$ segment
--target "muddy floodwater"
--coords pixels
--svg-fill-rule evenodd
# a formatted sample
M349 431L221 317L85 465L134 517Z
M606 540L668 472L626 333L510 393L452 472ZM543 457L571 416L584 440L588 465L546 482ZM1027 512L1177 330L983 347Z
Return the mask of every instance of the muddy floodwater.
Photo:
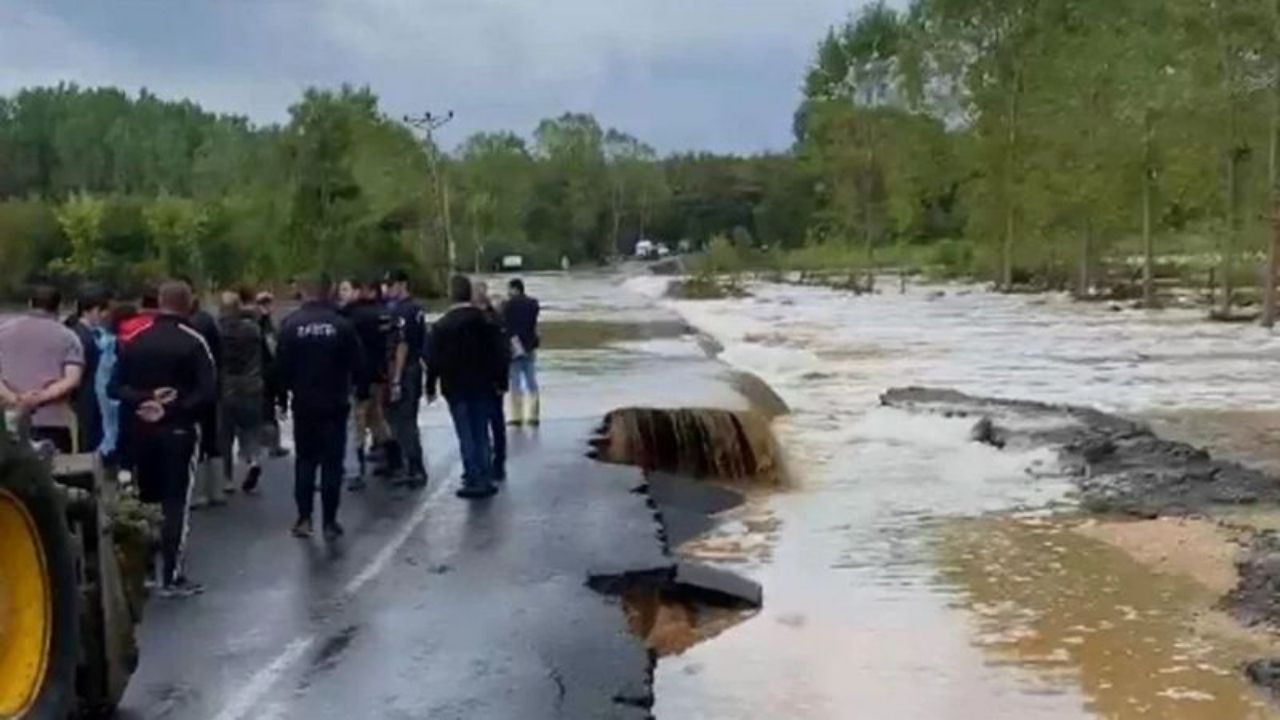
M1209 324L1188 312L1141 313L1043 296L1000 296L961 286L918 288L863 298L819 288L758 284L747 298L700 302L663 300L663 278L599 276L538 278L551 320L647 324L644 333L610 328L598 347L582 340L584 327L571 325L563 343L581 348L547 350L546 364L578 363L601 375L602 386L552 388L551 412L573 413L578 393L616 393L619 404L746 406L727 380L725 366L754 373L792 410L773 422L789 460L793 485L785 491L755 497L718 530L683 550L731 567L763 584L765 605L756 617L658 664L655 713L658 718L1013 718L1274 718L1280 714L1243 679L1239 664L1259 651L1254 640L1215 630L1204 614L1215 595L1192 578L1158 572L1099 540L1074 531L1070 483L1055 471L1055 454L1048 449L1008 452L969 441L972 421L881 408L877 396L889 388L908 385L949 387L975 394L1087 405L1180 428L1195 441L1198 418L1272 415L1280 406L1280 341L1260 328ZM671 320L682 320L707 337L667 332Z

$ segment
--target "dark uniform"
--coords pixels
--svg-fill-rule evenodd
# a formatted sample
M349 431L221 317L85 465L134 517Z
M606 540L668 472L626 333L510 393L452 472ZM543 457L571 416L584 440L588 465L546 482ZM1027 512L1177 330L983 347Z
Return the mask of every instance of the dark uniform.
M423 391L424 375L423 361L427 335L424 309L412 298L396 302L391 308L398 334L397 340L407 347L405 363L399 378L391 378L392 390L388 416L392 432L400 448L411 484L425 485L427 475L418 421L418 412Z
M317 469L321 477L322 519L327 532L341 534L336 515L341 493L350 399L354 390L358 399L367 396L366 374L363 367L364 353L352 324L327 303L314 301L306 303L283 321L280 329L277 364L282 388L291 393L296 456L295 469L295 494L299 527L309 531L312 516Z
M191 461L197 442L197 426L203 413L216 399L216 371L210 350L203 338L182 319L174 315L160 314L143 317L131 326L127 341L119 345L116 369L108 387L109 396L121 402L121 418L128 426L141 501L161 505L163 516L162 538L163 580L166 586L184 585L183 560L187 530L187 514L192 484ZM161 388L174 388L177 397L165 407L165 414L158 422L148 423L137 416L139 405L154 398L155 391Z
M367 464L366 441L372 449L381 449L383 457L389 462L393 460L385 448L392 435L386 418L387 388L395 348L399 341L399 334L395 319L385 305L377 300L363 299L349 304L344 310L344 314L351 322L361 342L365 355L366 379L370 387L368 398L357 403L355 423L356 452L361 478L365 475Z

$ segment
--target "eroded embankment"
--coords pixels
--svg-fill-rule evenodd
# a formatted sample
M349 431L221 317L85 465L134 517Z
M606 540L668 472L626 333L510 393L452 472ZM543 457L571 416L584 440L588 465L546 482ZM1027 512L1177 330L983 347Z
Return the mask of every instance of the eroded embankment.
M1121 548L1142 563L1195 577L1206 587L1222 595L1217 605L1245 626L1280 631L1280 532L1233 522L1245 508L1251 512L1280 508L1280 480L1264 472L1211 456L1209 452L1187 443L1160 438L1145 425L1089 408L968 396L951 390L923 388L892 389L881 397L884 406L974 419L973 440L1002 448L1053 447L1058 450L1062 471L1076 483L1081 509L1096 516L1148 520L1179 518L1203 518L1191 534L1221 536L1230 541L1196 542L1185 526L1148 527L1095 527L1082 533ZM1280 689L1280 660L1266 659L1249 664L1249 678L1274 690ZM1173 548L1155 548L1161 537L1175 537L1182 557L1170 559ZM1204 548L1215 548L1216 557L1202 557ZM1230 549L1236 544L1243 549L1237 554ZM1234 572L1221 564L1234 562Z
M717 515L741 504L746 485L775 487L783 482L781 454L766 417L753 411L680 408L673 409L625 408L609 412L592 443L591 457L606 462L638 466L646 471L647 483L636 491L647 494L660 528L660 536L669 554L684 542L715 527ZM676 655L752 617L762 604L761 586L729 571L680 558L670 571L594 577L588 582L596 591L621 598L633 633L644 639L656 656Z
M597 437L592 440L596 458L607 462L635 465L649 472L664 471L696 478L777 486L785 483L785 470L781 451L766 416L754 411L736 411L702 408L624 408L608 413Z

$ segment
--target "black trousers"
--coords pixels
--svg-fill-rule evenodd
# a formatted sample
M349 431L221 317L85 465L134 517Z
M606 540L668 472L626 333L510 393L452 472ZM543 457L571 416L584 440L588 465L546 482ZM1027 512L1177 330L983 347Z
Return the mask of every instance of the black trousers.
M315 487L318 473L321 485L322 521L327 525L335 522L341 495L347 435L348 410L320 412L294 410L295 472L295 499L299 520L311 520L313 515Z
M188 528L190 495L192 487L192 462L196 444L196 431L190 427L140 427L130 432L136 461L137 481L141 501L160 506L162 512L161 549L163 561L163 581L170 584L183 574Z
M488 421L491 435L493 458L493 472L500 474L505 474L505 467L507 456L507 432L504 405L504 394L495 392L492 396Z

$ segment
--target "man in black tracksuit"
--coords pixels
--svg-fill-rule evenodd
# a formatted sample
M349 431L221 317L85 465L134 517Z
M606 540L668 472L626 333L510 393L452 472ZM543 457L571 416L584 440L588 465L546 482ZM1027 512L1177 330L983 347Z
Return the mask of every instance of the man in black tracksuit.
M369 393L364 365L364 352L354 328L329 302L331 283L325 278L314 278L302 283L304 305L284 320L279 331L278 359L279 381L292 397L295 449L295 499L298 515L293 531L296 537L311 536L316 473L318 469L321 477L322 519L325 538L332 541L344 532L337 519L342 484L350 400L354 386L356 398L362 401Z
M190 465L197 441L200 416L216 398L216 370L209 347L200 334L188 325L186 319L192 304L192 289L183 282L168 282L159 289L160 312L139 325L128 343L120 345L116 367L107 394L121 402L121 419L128 423L141 501L160 505L163 513L161 546L163 561L162 595L185 598L204 589L186 578L183 563L187 531L187 519L192 483Z

